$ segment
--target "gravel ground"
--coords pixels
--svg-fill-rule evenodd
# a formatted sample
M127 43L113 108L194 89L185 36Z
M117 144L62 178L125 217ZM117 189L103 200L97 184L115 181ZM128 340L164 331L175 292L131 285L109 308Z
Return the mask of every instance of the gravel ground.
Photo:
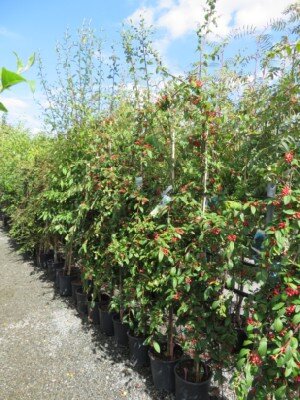
M120 349L116 347L114 340L103 335L85 319L80 318L72 304L71 298L61 298L53 288L53 283L48 280L45 272L34 268L31 262L25 261L16 251L4 231L0 229L0 396L0 400L86 400L90 399L105 400L173 400L174 396L156 392L152 384L149 367L136 371L129 363L127 349Z

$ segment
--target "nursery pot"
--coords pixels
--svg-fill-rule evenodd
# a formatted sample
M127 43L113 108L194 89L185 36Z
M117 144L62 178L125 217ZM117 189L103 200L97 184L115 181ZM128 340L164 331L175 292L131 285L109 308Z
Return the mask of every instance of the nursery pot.
M116 343L119 346L128 346L128 337L127 333L129 329L129 327L128 325L121 322L120 317L119 315L114 315L113 317L114 335Z
M212 376L211 371L208 367L208 377L204 381L200 382L193 382L185 378L184 370L186 367L188 371L191 371L193 367L193 360L188 359L182 360L177 363L174 369L175 375L175 400L210 400L209 392L211 377Z
M113 320L112 320L114 313L112 312L110 312L105 309L103 309L99 308L100 325L100 329L102 332L108 336L112 336L114 335L114 331Z
M55 273L55 287L58 288L59 288L59 279L60 275L64 274L63 273L62 269L60 268L56 268Z
M87 294L83 291L83 287L79 287L76 291L76 297L77 301L76 301L78 313L82 315L87 315L88 311L88 307Z
M244 341L247 340L248 337L245 330L241 328L236 328L237 337L236 340L235 344L232 351L233 353L237 353L242 349Z
M149 346L143 344L145 340L145 338L139 337L135 337L130 334L130 332L128 332L129 343L130 359L134 366L138 367L149 366L150 362L149 356L148 354Z
M75 280L71 282L72 292L72 298L74 302L75 306L77 303L77 297L76 292L78 288L82 288L83 286L81 281Z
M71 296L72 294L72 289L71 284L72 280L76 279L76 276L73 276L61 274L59 276L59 291L61 296Z
M99 302L97 301L92 302L90 299L88 302L88 315L90 322L91 322L95 325L99 325L100 323L99 307ZM94 304L93 306L92 308L92 304Z
M47 271L48 277L50 280L54 280L55 277L54 262L53 260L48 260L47 263Z
M184 353L179 345L175 345L174 350L174 359L169 361L166 357L164 358L152 348L150 348L148 353L150 359L152 376L154 385L157 390L164 390L168 392L175 393L175 377L174 368ZM166 349L166 344L160 347L162 350Z
M110 301L110 296L108 294L104 293L100 293L99 296L100 307L104 308L103 309L107 306L108 306L108 305Z
M40 255L40 267L44 269L47 268L47 262L51 260L51 258L48 253L43 253L41 254Z
M54 262L53 260L49 260L47 263L47 266L49 279L54 280L52 281L56 282L56 270L60 270L63 268L64 264L63 262Z

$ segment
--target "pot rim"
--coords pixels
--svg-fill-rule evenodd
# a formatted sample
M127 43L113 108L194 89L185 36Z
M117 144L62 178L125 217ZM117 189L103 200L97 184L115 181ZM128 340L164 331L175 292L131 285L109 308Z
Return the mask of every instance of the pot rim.
M207 379L201 382L192 382L183 378L178 374L177 369L180 363L182 363L186 361L190 361L194 359L186 358L185 358L183 359L178 360L178 363L175 365L174 370L174 371L176 378L185 383L195 386L203 386L211 381L212 377L212 371L210 367L208 365L209 371L209 375Z
M145 341L147 337L141 337L133 336L130 331L129 329L127 332L128 337L133 338L131 339L141 340ZM145 346L149 346L150 345L146 345L142 344Z
M149 358L166 364L169 363L177 363L182 360L184 353L180 345L177 344L174 346L178 346L182 352L180 357L176 359L172 360L163 360L158 357L155 355L155 351L153 347L150 347L148 351Z

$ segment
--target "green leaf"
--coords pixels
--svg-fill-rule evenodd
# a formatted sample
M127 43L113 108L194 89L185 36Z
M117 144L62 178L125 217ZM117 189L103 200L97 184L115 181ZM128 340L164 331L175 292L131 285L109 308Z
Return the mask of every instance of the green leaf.
M160 353L161 351L159 343L155 341L153 341L153 347L157 353Z
M283 326L283 325L282 321L278 318L274 321L274 330L275 328L276 332L280 332L282 330Z
M292 321L294 325L295 324L296 325L300 323L300 313L299 313L294 316Z
M286 390L286 386L284 385L282 386L278 389L275 391L275 399L280 399L285 398Z
M266 355L267 351L267 339L265 338L263 338L260 342L258 349L258 353L262 356Z
M212 304L211 309L212 307L212 311L213 310L217 309L219 305L219 301L214 301Z
M158 258L159 262L161 262L163 260L164 256L164 254L162 248L159 249Z
M272 310L276 311L277 310L281 309L285 304L286 303L281 302L272 307Z
M295 212L294 210L287 209L289 210L283 210L284 213L289 215L293 215Z
M5 106L4 106L2 102L0 102L0 111L7 112L8 111Z
M26 79L24 78L20 75L14 72L10 71L5 68L2 68L1 83L2 81L2 90L7 89L14 85L22 82L26 82Z
M291 200L291 196L284 196L283 199L283 201L285 205L289 204Z
M291 348L296 349L298 348L298 341L296 337L292 337L290 340L290 344Z
M286 368L285 371L284 376L287 377L290 375L291 375L291 374L293 370L292 368Z
M174 276L172 279L172 285L174 289L177 287L177 280Z
M250 349L241 349L241 351L239 353L239 357L243 357L244 356L250 352Z
M17 61L17 73L21 73L23 70L24 66L22 60L21 60L16 52L13 52L16 57Z
M32 80L27 80L27 82L32 93L34 93L36 88L36 82Z
M176 274L176 268L174 267L173 266L170 270L170 274L171 276L175 276Z
M28 69L29 68L34 64L35 60L35 53L34 53L29 57L26 68Z

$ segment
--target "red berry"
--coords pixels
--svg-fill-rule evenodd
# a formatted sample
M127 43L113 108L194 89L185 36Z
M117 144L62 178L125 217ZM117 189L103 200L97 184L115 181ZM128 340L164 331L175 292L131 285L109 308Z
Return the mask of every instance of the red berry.
M203 82L199 80L196 80L195 82L195 86L199 88L201 88L203 86Z
M281 229L285 229L286 225L286 223L285 222L281 222L278 224L278 228Z
M237 236L233 234L229 234L227 237L229 241L235 242L237 238Z
M221 233L221 229L216 227L212 229L211 232L211 233L215 235L219 235Z
M283 196L287 196L291 194L291 188L288 186L286 186L282 189L281 194Z
M181 296L181 295L178 291L173 297L174 300L179 300Z
M294 157L293 152L287 152L284 157L286 162L289 163L291 163Z
M291 315L295 312L296 307L295 305L291 305L287 307L286 308L286 313L289 317Z
M252 352L250 355L249 360L251 364L258 366L262 365L262 360L260 356L255 352Z
M299 295L299 291L298 289L294 289L290 287L287 287L285 291L286 291L286 294L290 297L294 296Z
M167 248L163 248L162 250L164 254L164 255L168 255L169 254L169 250Z

